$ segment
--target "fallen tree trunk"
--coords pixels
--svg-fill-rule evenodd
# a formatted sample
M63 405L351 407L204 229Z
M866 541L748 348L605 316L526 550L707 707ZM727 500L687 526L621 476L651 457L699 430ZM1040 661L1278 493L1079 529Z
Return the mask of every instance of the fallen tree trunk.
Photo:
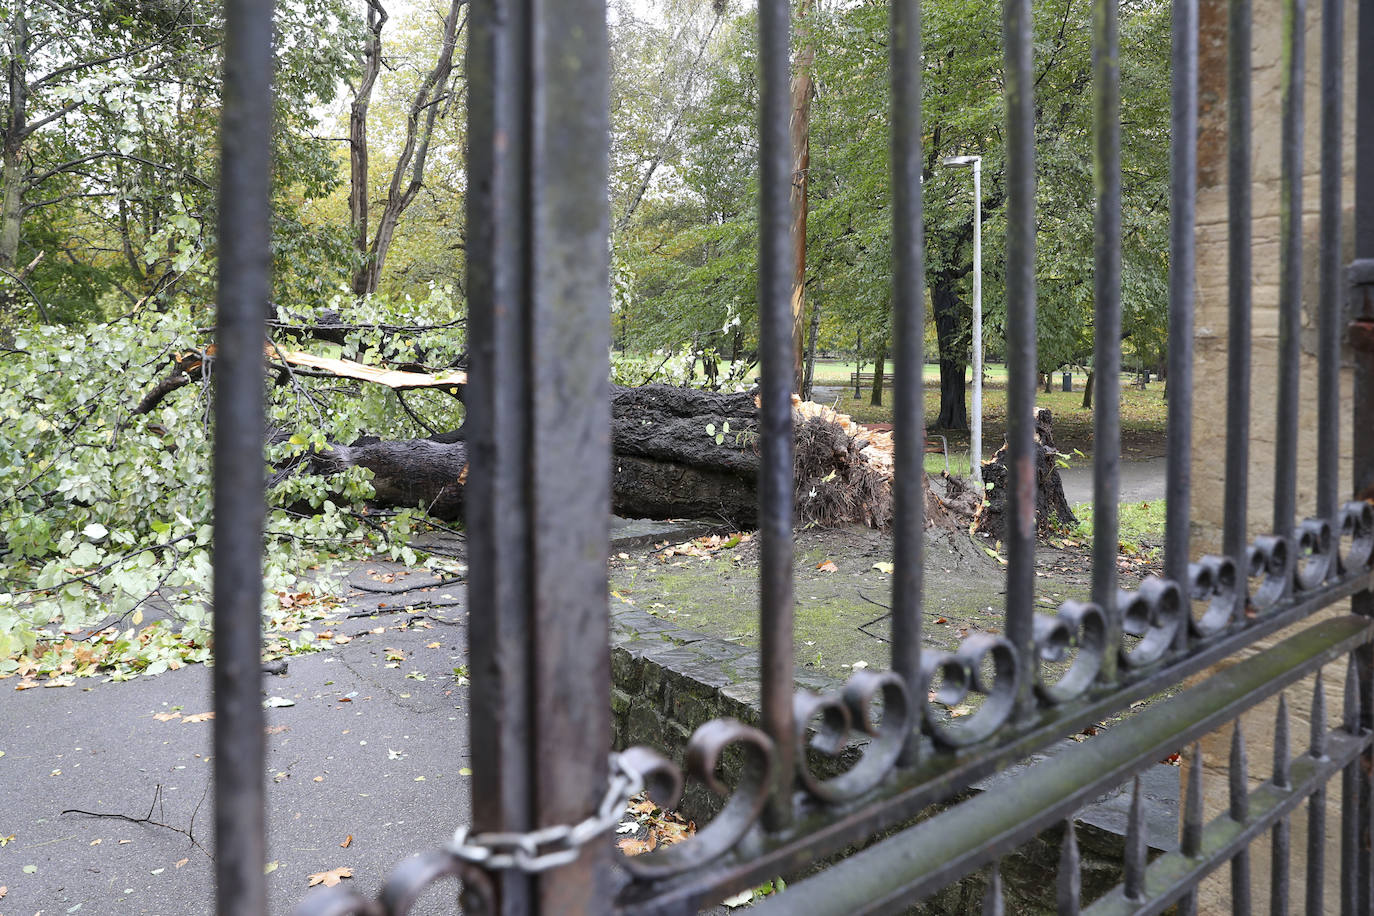
M613 512L635 518L715 518L739 528L757 524L758 410L752 394L727 394L661 385L612 389ZM796 524L887 526L891 516L891 433L870 433L847 417L822 406L794 399ZM372 470L377 505L389 507L421 506L438 519L460 519L467 471L467 445L451 434L429 439L382 441L334 447L311 458L312 471L334 474L354 465ZM927 523L946 523L954 516L926 485Z

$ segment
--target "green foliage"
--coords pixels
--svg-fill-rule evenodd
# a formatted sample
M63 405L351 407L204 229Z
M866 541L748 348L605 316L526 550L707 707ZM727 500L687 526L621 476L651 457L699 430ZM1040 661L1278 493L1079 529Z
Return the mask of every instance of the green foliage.
M80 331L49 325L23 329L0 363L0 578L0 674L67 676L100 672L120 679L205 659L208 655L212 468L211 385L204 383L174 391L144 416L131 410L167 372L171 356L201 340L189 310L142 311L130 318ZM381 518L352 510L372 494L369 472L357 468L336 476L281 473L270 494L263 612L269 653L306 650L313 645L307 622L325 615L337 559L382 551L410 563L421 559L407 543L419 516L412 510ZM283 432L264 454L270 469L288 468L304 452L368 433L415 436L418 426L391 392L378 386L340 386L327 379L294 377L270 390L268 417L272 428ZM344 311L344 320L378 324L351 333L342 353L374 362L426 359L451 361L464 339L454 328L392 332L421 317L453 316L458 308L447 291L438 288L423 302L375 297ZM436 393L410 402L411 411L448 429L458 425L452 396Z

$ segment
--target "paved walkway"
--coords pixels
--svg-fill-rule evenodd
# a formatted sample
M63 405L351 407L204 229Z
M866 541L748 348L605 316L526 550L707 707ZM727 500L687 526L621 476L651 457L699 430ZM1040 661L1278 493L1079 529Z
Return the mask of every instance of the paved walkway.
M1160 457L1134 461L1122 461L1120 465L1120 501L1124 503L1150 502L1164 499L1166 495L1166 458ZM1075 459L1070 468L1061 470L1065 493L1070 504L1075 504L1092 501L1092 465L1090 460Z
M400 858L443 844L468 816L467 689L455 680L452 668L465 662L466 620L462 587L428 592L354 594L355 612L387 604L378 616L329 622L334 633L353 638L328 652L291 658L285 676L264 676L264 694L293 704L267 709L269 832L268 879L272 914L287 914L306 892L308 875L342 867L353 869L352 887L371 895ZM0 915L60 914L185 916L212 912L211 722L184 720L212 709L209 668L196 665L119 685L87 678L68 688L14 691L12 680L0 683L0 839L10 838L0 849ZM414 913L453 913L452 888L445 886L428 895ZM423 584L417 572L386 585L361 572L352 583L387 589ZM413 616L397 605L418 602L429 605ZM63 813L68 808L135 819ZM381 574L400 569L392 564L370 563Z

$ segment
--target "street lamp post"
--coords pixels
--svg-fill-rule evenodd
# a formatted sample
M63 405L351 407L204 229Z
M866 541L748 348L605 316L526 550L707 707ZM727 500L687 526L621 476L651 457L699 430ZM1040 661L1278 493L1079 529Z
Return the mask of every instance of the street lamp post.
M981 485L982 405L983 352L982 317L981 219L981 156L973 155L947 157L941 161L943 165L957 167L972 166L974 195L973 276L973 376L971 450L970 454L972 478Z

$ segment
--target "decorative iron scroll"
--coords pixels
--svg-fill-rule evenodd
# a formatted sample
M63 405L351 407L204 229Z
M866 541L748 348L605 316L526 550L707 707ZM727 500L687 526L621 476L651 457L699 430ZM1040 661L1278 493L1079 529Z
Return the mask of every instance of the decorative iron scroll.
M849 806L867 796L880 800L913 728L929 739L923 755L964 757L982 747L988 751L1014 739L1077 700L1108 701L1142 678L1163 677L1220 638L1232 636L1291 609L1316 590L1368 580L1374 549L1374 506L1354 501L1341 507L1337 524L1310 519L1298 529L1296 550L1283 537L1261 536L1248 548L1249 574L1263 578L1250 603L1237 610L1238 575L1230 558L1209 555L1190 565L1188 596L1205 606L1199 618L1187 612L1181 587L1173 581L1148 576L1135 591L1121 591L1111 611L1085 601L1065 600L1054 615L1036 615L1033 670L1027 670L1008 639L983 632L968 636L954 652L924 652L915 693L894 673L864 669L853 674L840 690L824 694L802 689L795 694L796 786L814 806ZM634 747L618 755L614 771L626 772L666 809L675 806L689 776L727 800L719 814L686 841L620 860L633 885L679 878L735 852L758 823L775 778L778 755L771 739L760 730L731 719L714 719L699 727L689 741L683 770L649 747ZM466 913L489 913L492 868L445 849L402 862L374 901L335 887L311 895L296 912L301 916L400 916L434 883L452 877L462 882ZM839 775L823 780L810 769L808 749L838 757L853 736L865 740L856 763ZM1119 684L1101 684L1110 612L1120 615L1122 641L1114 647L1122 664ZM745 756L741 776L731 788L717 775L722 756L731 748ZM982 698L981 706L964 721L947 718L938 707L958 705L975 695ZM1019 684L1031 677L1034 709L1018 714ZM1185 622L1191 639L1187 651L1173 650ZM1071 650L1078 654L1067 669L1056 674L1049 666L1063 662ZM945 796L964 787L952 783Z

